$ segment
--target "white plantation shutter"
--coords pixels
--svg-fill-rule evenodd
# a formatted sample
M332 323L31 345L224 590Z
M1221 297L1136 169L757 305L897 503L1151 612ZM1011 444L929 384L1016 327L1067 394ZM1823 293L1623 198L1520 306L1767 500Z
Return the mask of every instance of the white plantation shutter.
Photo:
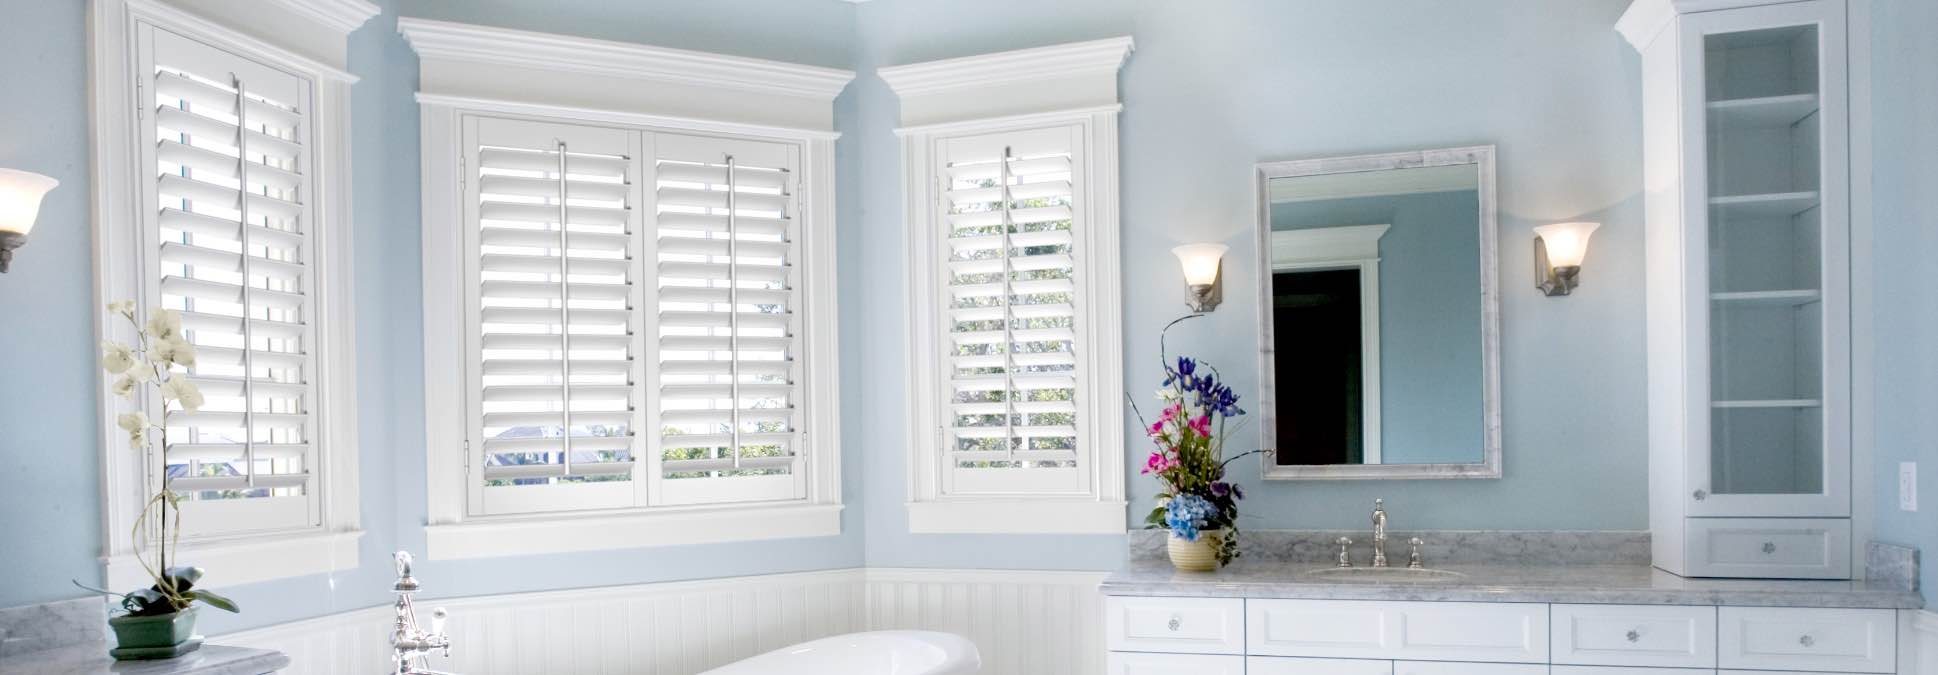
M1031 493L1038 494L1083 493L1088 489L1088 448L1077 416L1084 392L1077 338L1082 304L1078 292L1077 209L1083 172L1073 159L1080 151L1082 138L1071 126L951 138L938 147L941 200L943 304L942 379L948 390L943 405L944 491L949 494Z
M632 209L637 135L623 130L480 118L472 131L467 182L475 245L477 396L473 411L481 428L476 452L482 510L488 513L627 507L637 502L634 468L638 284L639 241Z
M152 151L153 195L145 237L154 244L146 268L157 271L147 307L180 310L187 338L197 346L198 363L189 373L207 399L200 411L167 414L166 486L187 498L184 520L187 536L298 528L320 523L313 350L316 231L311 216L310 105L313 89L309 80L156 27L140 27L140 130Z
M478 117L466 121L466 208L475 301L469 310L474 331L471 416L477 421L470 456L473 513L482 515L795 500L807 495L798 413L800 381L794 186L799 150L796 145L560 123Z
M673 134L653 134L658 348L657 420L662 504L682 504L784 500L806 496L798 413L800 387L797 248L793 214L798 147L784 144Z

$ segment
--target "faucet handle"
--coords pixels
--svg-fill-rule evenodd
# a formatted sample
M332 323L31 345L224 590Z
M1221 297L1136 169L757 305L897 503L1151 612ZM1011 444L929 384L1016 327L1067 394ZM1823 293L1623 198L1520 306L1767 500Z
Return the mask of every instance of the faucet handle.
M1340 546L1340 550L1337 561L1337 567L1342 568L1350 568L1352 565L1350 558L1349 548L1353 542L1349 537L1341 536L1335 542Z
M1414 569L1420 569L1424 568L1421 547L1424 543L1422 539L1416 536L1409 539L1410 550L1408 567Z

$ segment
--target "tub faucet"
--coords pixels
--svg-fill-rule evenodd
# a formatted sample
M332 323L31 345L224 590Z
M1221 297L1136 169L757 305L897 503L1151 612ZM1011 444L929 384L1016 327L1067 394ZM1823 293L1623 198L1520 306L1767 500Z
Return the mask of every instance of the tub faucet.
M391 590L399 597L394 605L396 614L390 642L393 648L394 675L449 675L428 669L427 656L434 651L441 651L444 657L450 657L451 641L442 628L448 613L441 607L433 610L431 627L428 632L419 627L410 596L421 589L411 572L412 557L407 551L398 551L395 555L398 577Z
M1373 557L1372 566L1376 568L1383 568L1389 566L1384 549L1386 538L1387 515L1383 508L1383 499L1376 499L1376 505L1372 513L1373 531Z

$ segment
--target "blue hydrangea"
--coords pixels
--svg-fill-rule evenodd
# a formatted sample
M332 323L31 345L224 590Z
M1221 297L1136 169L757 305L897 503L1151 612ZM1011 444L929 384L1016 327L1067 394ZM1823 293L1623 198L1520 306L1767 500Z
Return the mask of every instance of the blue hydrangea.
M1187 541L1197 541L1200 535L1200 531L1216 513L1216 507L1202 496L1186 494L1173 498L1167 505L1165 519L1168 527L1173 534Z

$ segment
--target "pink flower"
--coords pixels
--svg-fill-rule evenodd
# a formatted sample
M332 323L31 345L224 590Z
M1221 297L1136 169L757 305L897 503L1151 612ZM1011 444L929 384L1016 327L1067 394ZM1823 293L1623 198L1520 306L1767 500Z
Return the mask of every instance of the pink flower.
M1149 430L1149 435L1155 437L1161 435L1163 431L1164 421L1160 421L1152 424Z
M1189 423L1189 427L1200 435L1208 438L1211 436L1210 429L1210 419L1208 414L1199 417Z
M1172 460L1160 452L1153 452L1147 459L1146 467L1142 470L1142 474L1161 473L1170 469L1176 466L1176 462Z

